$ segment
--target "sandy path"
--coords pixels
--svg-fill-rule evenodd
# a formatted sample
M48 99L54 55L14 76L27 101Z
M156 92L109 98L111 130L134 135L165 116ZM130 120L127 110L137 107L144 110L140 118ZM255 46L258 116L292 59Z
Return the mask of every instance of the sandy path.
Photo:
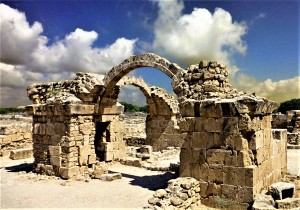
M168 180L175 176L171 175L173 174L150 171L140 168L125 166L118 164L110 167L110 171L121 172L123 176L122 179L109 182L98 180L90 180L89 182L79 181L69 181L53 178L49 179L45 176L37 176L33 174L13 172L13 169L17 171L31 168L32 159L28 159L19 161L15 161L7 159L1 159L0 165L4 166L1 170L1 209L6 208L123 208L141 208L147 204L147 200L152 196L154 190L165 187Z
M300 149L288 149L287 152L287 170L289 174L296 175L300 176Z

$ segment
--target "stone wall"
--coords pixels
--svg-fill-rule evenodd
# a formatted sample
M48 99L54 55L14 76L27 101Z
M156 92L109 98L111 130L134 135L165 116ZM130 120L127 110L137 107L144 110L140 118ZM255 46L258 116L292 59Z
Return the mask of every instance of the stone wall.
M183 140L181 137L180 133L180 129L177 123L178 118L177 120L176 116L171 117L169 116L157 116L153 117L151 116L147 116L146 125L146 129L147 137L145 143L152 146L154 151L160 151L166 149L171 146L176 147L181 147L183 142Z
M5 116L0 116L0 156L9 156L12 150L28 148L32 148L32 118L30 117L18 117L7 115Z

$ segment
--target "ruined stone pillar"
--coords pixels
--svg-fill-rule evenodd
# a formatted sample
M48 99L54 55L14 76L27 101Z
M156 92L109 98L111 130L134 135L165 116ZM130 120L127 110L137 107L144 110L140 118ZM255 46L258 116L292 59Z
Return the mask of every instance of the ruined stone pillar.
M34 166L35 170L40 173L45 173L49 175L56 175L66 179L85 172L96 163L96 157L94 144L95 130L95 126L93 121L94 105L72 104L61 104L57 105L41 104L27 106L26 108L29 114L33 115L33 144Z
M201 197L205 200L211 196L221 196L222 198L241 203L252 203L254 194L259 193L275 182L279 181L286 169L286 141L273 141L271 129L271 114L277 103L275 103L263 98L257 97L253 94L238 93L237 91L231 88L227 78L228 73L224 66L215 62L200 62L199 66L194 65L183 72L181 80L175 89L180 97L180 102L179 106L182 119L179 124L181 131L181 135L184 140L180 156L180 176L185 177L194 177L200 181Z

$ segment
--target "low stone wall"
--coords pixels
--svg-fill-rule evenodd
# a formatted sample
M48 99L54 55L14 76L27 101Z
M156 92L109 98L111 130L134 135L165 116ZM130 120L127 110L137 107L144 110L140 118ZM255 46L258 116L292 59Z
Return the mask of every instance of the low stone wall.
M0 156L9 156L12 150L28 148L32 148L32 118L30 117L18 117L11 115L3 115L5 116L0 116Z
M123 118L124 133L124 137L123 137L126 142L127 146L136 146L145 144L146 134L146 123L145 125L147 114L140 112L136 112L134 113L124 113Z

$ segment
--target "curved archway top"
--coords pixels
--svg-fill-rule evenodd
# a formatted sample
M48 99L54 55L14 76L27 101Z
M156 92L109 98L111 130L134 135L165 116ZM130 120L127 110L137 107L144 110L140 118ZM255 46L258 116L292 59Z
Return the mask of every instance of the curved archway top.
M114 67L105 75L104 82L104 86L108 89L112 89L117 83L121 78L133 70L137 68L146 67L150 67L155 68L163 72L172 79L173 82L177 82L178 80L177 76L179 72L183 71L183 69L176 64L174 63L169 62L166 58L164 58L152 53L146 53L144 54L134 55L125 60L120 64Z
M147 83L141 78L137 78L132 76L125 76L116 84L121 86L126 85L132 85L138 87L144 94L146 98L150 98L151 96L151 90Z

